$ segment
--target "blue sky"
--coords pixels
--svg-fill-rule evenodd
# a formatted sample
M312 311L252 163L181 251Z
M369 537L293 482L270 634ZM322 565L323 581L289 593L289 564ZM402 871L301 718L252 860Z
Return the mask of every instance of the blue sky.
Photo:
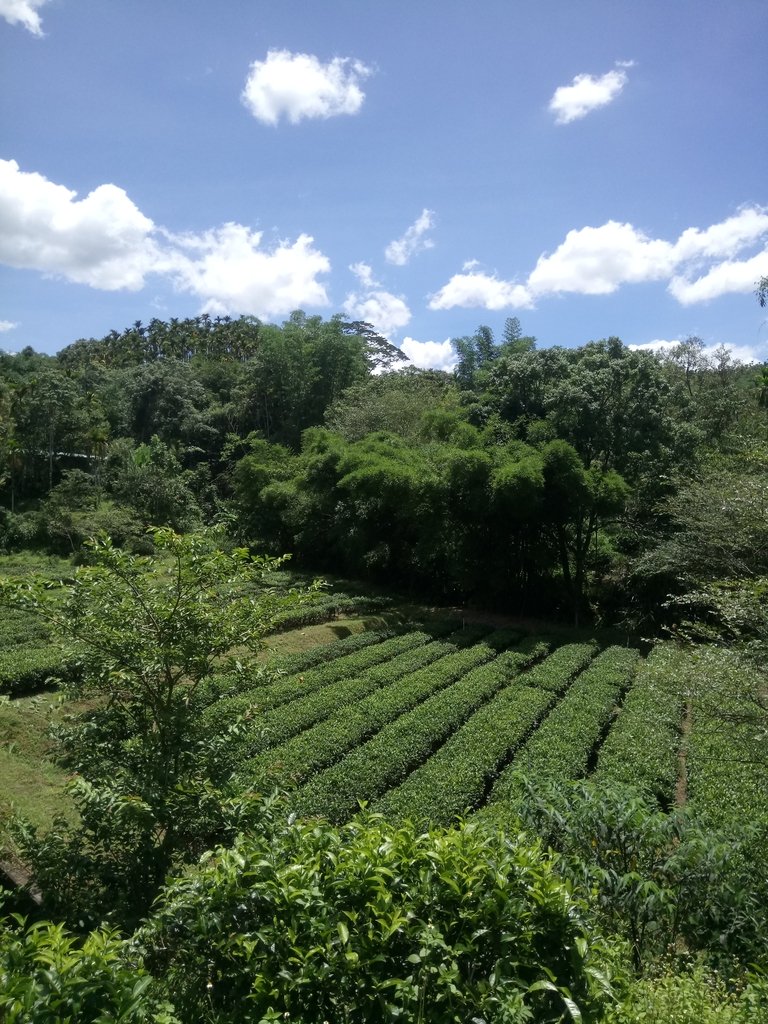
M488 323L500 337L506 317L516 316L541 345L573 345L615 334L634 346L699 334L710 347L723 343L745 358L768 359L768 324L753 295L756 279L768 273L767 4L762 0L330 0L0 0L0 347L16 352L27 344L51 353L80 337L99 337L141 318L248 313L278 323L293 309L369 320L421 365L450 366L450 339Z

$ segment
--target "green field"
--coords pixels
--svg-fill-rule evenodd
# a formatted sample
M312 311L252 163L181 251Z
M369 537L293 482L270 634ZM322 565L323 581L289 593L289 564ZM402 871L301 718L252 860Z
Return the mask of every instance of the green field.
M368 634L317 649L321 664L284 664L285 675L275 684L254 687L209 703L203 714L221 727L249 708L254 727L229 754L242 787L264 790L276 785L292 789L291 800L299 812L342 821L353 815L362 801L391 818L413 817L439 825L477 809L513 800L519 769L533 778L572 780L590 773L600 762L600 748L610 748L628 694L643 687L648 668L637 651L614 646L601 650L597 643L561 643L554 639L473 626L439 637L421 629L396 635ZM658 774L647 782L662 796L672 797L675 783Z
M226 756L237 785L244 791L288 790L290 802L298 812L344 822L363 804L395 821L410 818L426 825L445 824L474 812L492 821L504 821L523 789L523 780L563 782L591 777L635 785L665 809L687 800L720 824L728 807L749 808L761 772L758 761L742 755L753 740L744 723L724 727L714 712L711 692L696 694L693 679L722 678L728 666L732 704L747 700L751 679L717 652L692 654L669 645L658 645L647 658L634 648L546 635L438 619L414 629L386 623L383 618L349 618L279 633L264 660L269 667L268 678L217 675L197 693L200 717L215 731L223 732L242 716L249 725L227 744ZM50 759L47 731L56 706L52 693L8 699L0 707L0 757L5 813L13 806L42 826L69 806L62 790L66 778ZM19 644L5 643L6 685L10 693L28 690L28 665L38 650L53 651L51 672L57 670L55 652L27 617L5 621L7 634L16 627Z
M765 767L760 720L751 715L761 697L754 673L732 652L702 645L691 649L660 642L649 651L613 642L616 637L511 620L502 628L435 611L407 621L413 610L394 605L338 605L324 595L315 608L300 611L300 622L273 634L251 669L224 671L223 663L199 684L190 701L202 735L226 737L216 748L223 774L240 794L286 793L279 815L311 835L348 837L368 828L383 830L361 862L366 866L399 835L416 843L493 842L504 852L522 849L521 829L549 844L530 817L530 789L593 779L605 785L621 817L622 786L629 784L644 795L650 810L637 831L617 829L634 852L652 850L654 860L619 877L635 893L656 885L674 856L681 837L655 847L644 830L674 825L679 816L666 813L686 804L709 832L707 850L715 857L722 836L729 856L740 864L761 842L743 833L742 824L760 818ZM65 787L69 776L57 765L49 728L66 715L94 706L58 700L54 677L70 672L65 658L32 616L17 612L4 619L5 693L0 699L0 820L16 811L43 832L61 814L77 827L79 809ZM684 998L686 974L673 973L671 982L644 979L628 985L633 999L650 1001ZM673 888L659 912L660 938L639 941L630 948L638 963L683 941L668 925ZM741 1006L759 995L726 990L714 972L700 994L703 1007ZM11 878L30 863L13 829L0 840L0 863ZM451 901L462 883L447 872L438 910L452 921ZM684 847L697 880L704 865L695 857L702 832ZM763 895L758 883L733 897L747 909ZM742 920L727 918L730 947L738 951ZM628 925L619 912L613 926L628 957ZM433 830L468 818L492 828ZM351 821L362 806L381 817ZM49 669L35 666L40 651L50 654ZM559 870L568 871L568 853L562 850ZM614 855L614 836L599 851ZM332 934L349 935L351 928L344 922ZM291 849L289 874L301 859ZM487 904L477 934L486 932ZM716 874L703 874L716 893ZM462 899L462 915L477 884ZM598 831L606 819L599 815L591 822ZM313 822L324 817L340 830ZM588 843L600 844L589 826ZM732 1017L737 1024L760 1017ZM745 948L758 947L748 933ZM578 889L579 873L568 881Z
M708 657L660 644L646 657L630 648L469 625L445 635L445 626L398 632L366 632L274 662L281 674L275 683L249 686L241 681L236 693L203 696L202 716L222 730L244 712L254 726L228 749L232 768L243 789L265 791L277 786L288 789L297 812L345 821L363 804L397 821L410 817L426 824L444 824L473 812L501 820L520 794L523 777L535 782L564 782L588 777L635 785L666 810L686 799L713 817L725 786L746 807L753 796L761 765L743 754L754 746L742 725L725 725L717 719L707 680L723 679L725 653L709 650ZM740 680L742 701L753 683L742 669Z

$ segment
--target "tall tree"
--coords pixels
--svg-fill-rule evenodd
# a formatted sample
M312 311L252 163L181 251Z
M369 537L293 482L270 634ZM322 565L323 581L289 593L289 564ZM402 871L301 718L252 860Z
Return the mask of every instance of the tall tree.
M14 390L13 409L18 442L40 467L39 480L48 491L53 485L55 472L62 454L83 452L84 437L88 422L75 381L56 367L55 363L43 367L32 376L24 378Z
M299 591L281 595L270 586L272 573L281 560L250 556L243 548L224 553L211 538L177 535L165 529L153 533L154 546L165 556L160 565L119 550L107 539L90 544L90 565L80 567L62 594L52 594L46 580L0 581L0 596L4 601L42 615L83 669L66 693L88 701L91 711L76 720L65 741L66 758L78 775L71 786L80 812L77 822L60 822L39 841L26 837L37 879L51 908L80 927L108 918L129 928L145 915L171 866L199 856L210 844L233 834L226 805L226 780L217 768L215 741L202 726L195 696L214 670L236 647L239 662L260 649L277 613L303 599Z
M468 336L452 339L451 343L458 357L458 361L454 373L460 387L464 390L473 389L479 382L479 375L481 371L488 370L493 362L497 359L499 352L494 340L493 332L489 326L480 325L473 336Z
M339 433L349 441L355 441L372 432L385 431L410 439L417 439L422 433L425 415L430 411L444 407L458 411L458 396L455 382L447 373L408 367L398 371L373 375L346 389L340 398L334 401L326 412L325 419L329 429Z
M189 366L177 360L153 362L124 371L122 381L126 421L122 429L140 443L147 443L155 434L170 445L197 445L206 448L214 439L214 431L208 422L208 397Z
M551 527L557 547L563 580L571 601L573 615L576 626L584 607L586 582L590 547L600 528L610 518L622 511L629 494L629 488L617 472L596 467L585 469L575 449L562 440L551 441L543 450L544 502L545 516Z

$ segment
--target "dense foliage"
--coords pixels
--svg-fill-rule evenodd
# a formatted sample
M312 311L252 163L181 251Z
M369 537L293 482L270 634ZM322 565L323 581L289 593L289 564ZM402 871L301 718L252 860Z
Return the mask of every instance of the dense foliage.
M456 371L391 370L398 352L366 324L294 313L280 328L248 318L140 323L100 340L80 340L51 358L29 350L0 359L0 546L8 557L0 640L0 701L23 705L26 695L57 684L75 712L56 727L57 770L71 772L67 811L43 831L15 818L1 840L45 903L29 923L10 915L0 923L0 1018L5 1019L229 1024L235 1021L602 1021L756 1022L768 1020L766 843L768 552L768 377L689 337L661 356L629 350L616 338L541 351L511 318L498 345L489 327L455 340ZM547 634L437 620L402 630L378 619L373 629L263 664L253 659L268 631L323 621L341 609L380 610L396 598L300 591L278 566L287 550L305 572L341 573L400 593L548 618ZM594 639L594 624L623 626L621 645ZM671 637L640 657L637 634ZM557 635L564 618L590 629ZM26 571L52 557L42 579ZM289 792L265 801L275 783Z
M183 1020L198 1021L208 1007L222 1023L273 1020L378 1022L398 1019L436 1022L464 1020L473 1015L497 1021L559 1021L571 1000L584 1006L590 991L590 951L576 905L551 860L527 843L469 829L420 834L409 826L395 828L373 819L359 820L340 830L314 824L284 825L274 834L240 840L228 851L216 851L198 871L172 885L141 940L152 950L151 962L161 966Z
M397 351L365 324L295 314L279 328L250 318L139 323L99 340L77 341L52 358L25 351L0 358L0 483L5 501L0 539L7 549L33 544L58 553L77 552L85 539L104 530L119 544L148 552L145 526L168 525L179 531L220 520L239 539L279 554L288 550L309 570L343 572L438 598L568 616L597 615L655 626L711 615L738 632L763 608L766 572L758 553L765 550L765 377L735 363L725 348L706 356L700 339L688 338L662 356L627 349L616 337L570 349L539 349L512 318L498 345L489 327L454 342L458 363L454 374L413 369L370 374L391 367ZM750 580L750 592L734 603L722 582Z
M227 803L227 772L218 764L217 747L226 741L200 726L194 701L198 688L236 647L241 668L249 651L259 649L275 615L303 599L301 592L278 593L269 584L278 560L251 556L241 549L224 552L211 539L158 529L153 534L153 546L166 557L151 565L147 558L122 552L107 539L88 544L88 564L78 567L71 581L53 590L42 580L0 580L0 599L36 612L55 633L79 671L67 683L68 695L88 702L89 710L60 732L61 758L76 774L70 787L80 815L74 823L61 819L55 828L40 838L22 824L16 837L46 894L47 904L72 924L96 923L107 918L122 924L134 923L150 906L169 868L203 852L214 840L237 830L242 810Z

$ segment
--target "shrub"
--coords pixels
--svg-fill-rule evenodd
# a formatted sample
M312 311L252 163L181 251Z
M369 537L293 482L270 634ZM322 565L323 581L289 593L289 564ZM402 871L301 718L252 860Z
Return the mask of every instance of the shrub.
M664 814L649 797L625 786L588 783L550 785L538 783L530 786L518 808L525 826L563 856L560 869L589 900L603 927L628 939L636 971L640 971L652 958L675 950L681 943L689 950L706 951L711 957L734 956L764 962L768 933L765 911L765 854L757 848L760 831L747 826L726 835L713 831L682 810ZM765 830L761 845L765 849Z
M326 825L287 821L268 835L243 837L229 850L217 850L189 875L171 883L142 937L157 973L164 975L183 1022L215 1019L218 1024L256 1024L263 1021L341 1022L428 1021L432 1024L477 1018L489 1022L558 1021L588 996L588 943L580 925L578 909L550 858L537 846L472 827L421 833L409 825L396 828L370 816L337 829Z
M78 940L59 925L42 922L27 927L22 919L15 915L0 922L0 1019L6 1024L61 1024L64 1020L83 1023L117 1021L127 1024L172 1024L176 1021L168 1004L161 1004L154 998L152 980L135 956L129 956L126 944L113 931L101 930L91 933L83 940Z

